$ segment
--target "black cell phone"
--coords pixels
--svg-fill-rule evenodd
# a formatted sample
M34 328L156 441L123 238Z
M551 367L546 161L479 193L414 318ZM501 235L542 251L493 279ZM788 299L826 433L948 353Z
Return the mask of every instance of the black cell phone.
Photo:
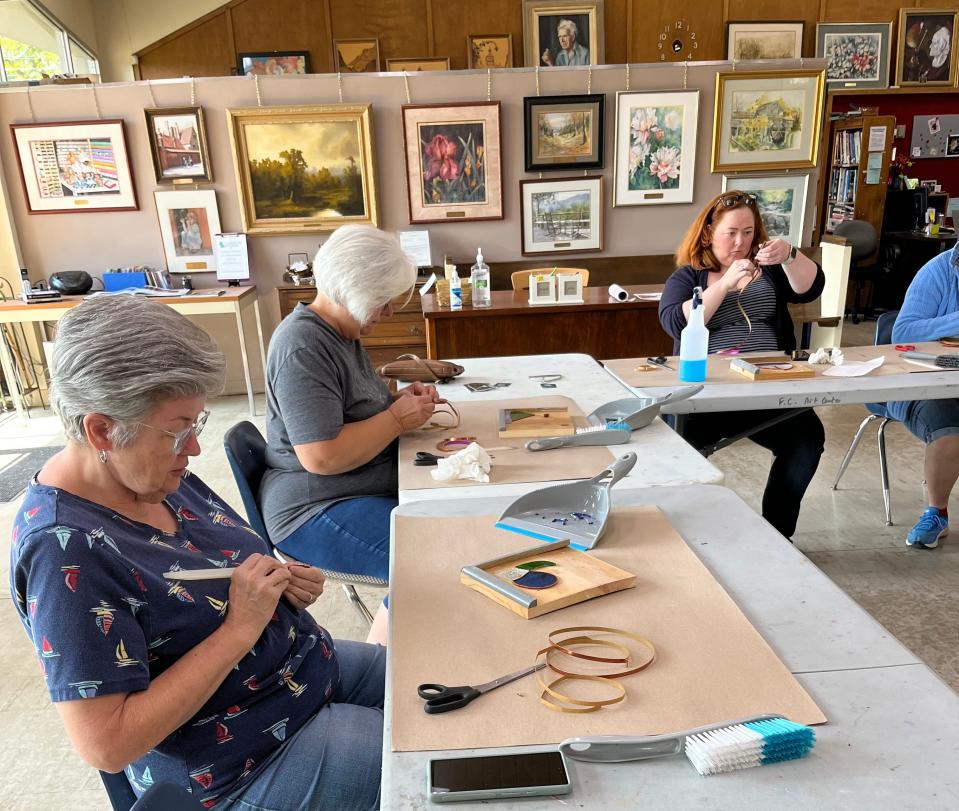
M549 796L567 794L572 790L563 755L557 751L540 752L430 760L428 766L428 792L431 801L436 803L534 796Z

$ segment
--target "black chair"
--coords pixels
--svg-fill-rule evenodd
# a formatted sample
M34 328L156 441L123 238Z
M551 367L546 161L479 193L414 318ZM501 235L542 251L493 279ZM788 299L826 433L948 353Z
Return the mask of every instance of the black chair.
M876 229L871 223L860 220L845 220L834 227L833 234L845 238L852 247L849 278L854 284L853 304L850 316L853 323L858 324L863 317L860 300L866 282L876 280L884 270L876 261L867 264L859 264L876 253L878 239Z
M866 408L870 413L861 423L843 459L832 488L836 491L840 480L846 470L867 426L876 419L881 420L878 431L878 442L881 478L882 484L886 526L892 526L891 503L885 441L885 430L888 423L895 419L889 415L885 403L866 403ZM874 345L886 345L892 343L892 332L899 310L883 313L878 317Z
M260 509L257 498L262 480L267 468L266 457L266 442L256 427L248 421L243 421L229 429L224 438L224 448L245 508L250 526L273 547L274 555L285 562L291 559L271 543ZM368 624L372 624L373 616L356 591L354 583L381 586L389 585L386 580L366 575L340 572L323 569L328 580L342 582L343 589L354 608Z
M113 811L203 811L203 807L192 795L189 791L178 785L170 783L160 783L152 785L138 800L124 772L112 773L101 771L99 773L112 807Z

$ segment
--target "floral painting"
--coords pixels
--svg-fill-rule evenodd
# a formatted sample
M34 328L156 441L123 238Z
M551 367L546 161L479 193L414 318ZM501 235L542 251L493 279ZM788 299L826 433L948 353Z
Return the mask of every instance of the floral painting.
M843 87L888 87L889 57L891 38L891 23L819 23L817 27L817 40L816 57L826 59L826 80L828 84Z
M674 93L620 93L617 100L617 192L614 204L636 204L658 202L691 202L695 157L696 121L698 113L698 94L694 91Z
M422 196L424 206L486 202L485 165L484 161L485 147L484 125L481 121L451 125L441 124L420 125L419 134L423 154L422 163L423 167Z

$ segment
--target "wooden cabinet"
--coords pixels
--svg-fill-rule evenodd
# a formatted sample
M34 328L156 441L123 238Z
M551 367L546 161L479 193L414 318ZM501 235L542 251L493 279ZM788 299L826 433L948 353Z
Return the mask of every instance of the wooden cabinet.
M426 331L424 318L420 306L420 297L414 294L408 301L406 294L393 300L394 310L393 315L380 321L371 334L362 338L361 342L366 349L374 367L395 359L402 354L414 354L426 358ZM281 318L285 318L299 302L310 303L317 293L313 286L281 286L276 288Z

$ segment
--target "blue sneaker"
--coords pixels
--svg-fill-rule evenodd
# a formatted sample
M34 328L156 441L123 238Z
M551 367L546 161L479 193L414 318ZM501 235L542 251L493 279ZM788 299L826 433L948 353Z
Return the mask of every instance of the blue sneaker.
M948 519L940 514L938 509L934 507L929 507L923 513L918 521L906 537L907 545L921 548L932 549L937 547L940 539L946 537L948 533Z

